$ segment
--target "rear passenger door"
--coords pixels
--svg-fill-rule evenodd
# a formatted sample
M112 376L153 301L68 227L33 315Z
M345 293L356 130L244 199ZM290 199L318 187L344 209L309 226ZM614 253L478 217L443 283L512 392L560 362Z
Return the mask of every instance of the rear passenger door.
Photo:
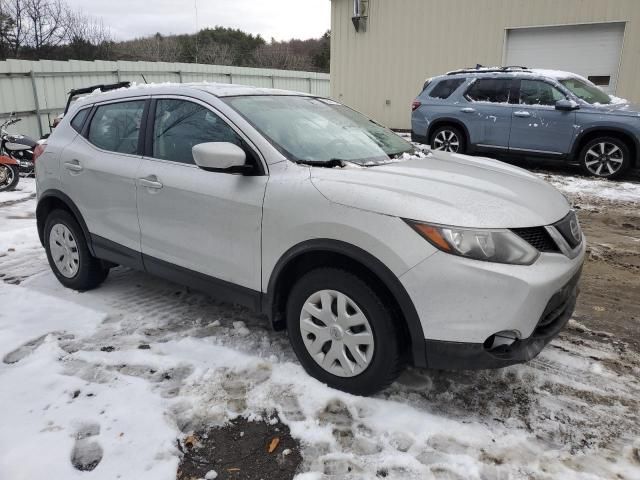
M208 142L231 142L248 151L248 161L261 162L256 151L249 147L246 140L211 106L199 101L182 97L159 97L154 99L150 111L145 155L138 177L138 209L140 222L142 248L146 270L165 276L176 272L174 265L256 291L261 290L261 228L263 200L268 177L264 175L247 176L205 171L196 166L192 154L192 146Z
M520 152L553 155L561 155L569 152L574 133L576 121L576 111L557 111L555 107L557 101L566 99L566 95L551 83L540 79L528 79L522 78L516 86L517 98L517 105L512 107L513 115L510 144L510 149L515 153Z
M82 215L93 238L95 247L121 252L120 246L140 252L140 237L136 201L136 175L141 163L141 126L147 104L147 98L137 98L95 105L85 122L77 122L75 117L72 121L72 128L81 129L81 135L77 135L72 143L65 150L61 162L61 173L63 186L66 192L76 204Z
M486 148L493 149L508 150L512 117L512 106L509 102L513 83L512 78L478 78L468 88L464 95L465 103L458 106L464 115L465 123L469 131L470 143L480 149Z

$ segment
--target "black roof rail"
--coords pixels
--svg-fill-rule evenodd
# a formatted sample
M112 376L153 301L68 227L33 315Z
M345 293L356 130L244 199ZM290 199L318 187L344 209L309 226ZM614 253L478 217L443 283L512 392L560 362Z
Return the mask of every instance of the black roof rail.
M529 68L524 66L515 66L493 67L485 67L479 64L474 67L470 67L447 72L447 75L453 75L465 73L501 73L515 71L529 71Z

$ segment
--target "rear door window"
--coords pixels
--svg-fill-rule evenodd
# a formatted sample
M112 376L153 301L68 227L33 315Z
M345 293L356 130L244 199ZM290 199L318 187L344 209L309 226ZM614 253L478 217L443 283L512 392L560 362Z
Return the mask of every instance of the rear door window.
M139 100L108 104L98 106L91 121L88 134L88 140L97 147L108 151L126 154L136 154L138 150L138 142L142 118L145 104L145 100Z
M446 99L450 97L452 93L456 91L466 80L465 78L457 78L455 79L449 79L443 80L437 83L429 93L429 96L433 98Z
M478 79L470 86L465 95L468 100L475 102L508 103L510 96L510 92L512 84L512 79L482 78Z

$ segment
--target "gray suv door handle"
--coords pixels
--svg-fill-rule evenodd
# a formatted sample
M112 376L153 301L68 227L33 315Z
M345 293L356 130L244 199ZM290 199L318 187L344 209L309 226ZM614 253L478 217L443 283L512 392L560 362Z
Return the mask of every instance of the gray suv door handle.
M461 109L461 112L466 113L475 113L476 111L475 109L470 107L466 107Z
M515 116L523 118L527 118L531 117L531 116L530 112L526 111L515 111L514 114Z
M74 161L64 163L65 167L66 168L71 171L75 172L79 172L83 170L83 168L80 164L78 160L72 160Z
M153 176L148 177L144 178L139 178L139 182L141 186L152 189L159 189L163 188L163 184L161 182L157 181L157 177Z

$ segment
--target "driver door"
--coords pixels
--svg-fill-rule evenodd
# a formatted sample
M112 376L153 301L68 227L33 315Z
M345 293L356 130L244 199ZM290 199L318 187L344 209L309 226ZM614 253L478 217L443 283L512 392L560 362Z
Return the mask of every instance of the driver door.
M562 155L569 152L574 133L576 121L576 111L557 111L555 107L557 101L566 99L565 95L560 90L550 83L539 79L521 79L519 83L517 105L511 107L513 114L509 147L515 154L519 151L541 154Z
M248 161L259 161L257 154L247 146L245 140L210 106L193 99L174 97L153 99L150 113L151 132L147 138L146 153L136 179L138 191L138 210L141 232L141 246L146 269L151 272L171 276L175 266L257 291L261 291L261 234L262 206L268 175L245 176L205 171L195 165L191 150L194 145L207 142L229 142L237 144L249 152Z

